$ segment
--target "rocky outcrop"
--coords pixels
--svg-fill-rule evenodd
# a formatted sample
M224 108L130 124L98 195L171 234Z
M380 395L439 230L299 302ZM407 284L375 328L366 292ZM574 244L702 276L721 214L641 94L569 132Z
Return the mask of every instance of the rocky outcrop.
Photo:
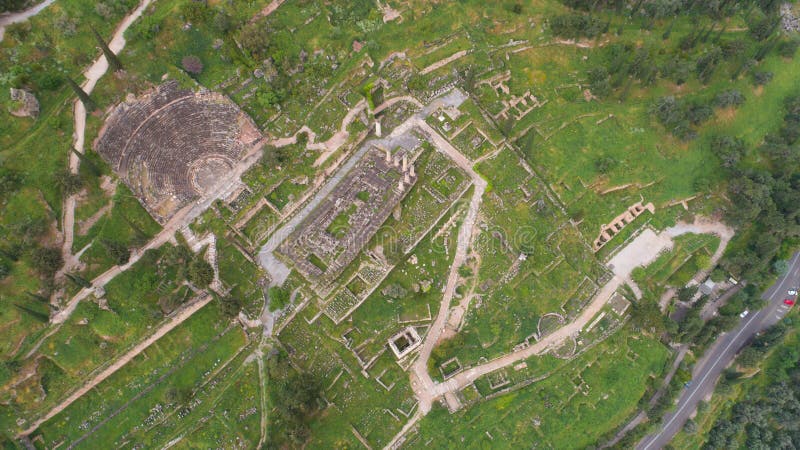
M27 91L20 89L10 88L10 93L12 104L10 111L11 114L17 117L28 117L37 118L39 113L39 102L33 94Z

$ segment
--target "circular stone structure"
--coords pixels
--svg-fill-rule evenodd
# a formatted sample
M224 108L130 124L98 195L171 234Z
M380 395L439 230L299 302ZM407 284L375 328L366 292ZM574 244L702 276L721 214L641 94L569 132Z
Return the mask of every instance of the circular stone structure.
M566 323L566 319L561 315L557 313L547 313L541 317L538 323L537 330L539 335L538 339L550 334Z
M212 155L205 158L194 161L190 166L189 171L190 179L192 187L198 195L206 195L212 192L218 181L218 174L231 172L233 166L232 161L223 155Z
M128 186L154 218L163 224L182 207L198 198L211 195L221 186L238 162L244 158L251 147L261 136L249 117L224 95L202 89L198 91L180 88L176 81L169 81L141 96L118 105L110 114L95 144L96 150Z

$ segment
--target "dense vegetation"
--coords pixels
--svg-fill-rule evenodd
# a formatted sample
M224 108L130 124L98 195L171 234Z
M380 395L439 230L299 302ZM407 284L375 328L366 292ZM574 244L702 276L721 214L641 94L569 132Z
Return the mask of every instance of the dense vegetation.
M800 355L796 349L796 336L785 337L788 332L795 333L797 328L781 323L767 330L740 354L737 360L740 369L727 369L717 387L717 395L726 395L739 383L744 389L735 403L727 407L708 434L704 448L715 449L740 447L753 448L792 448L800 444L797 423L800 418L800 368L798 362ZM745 375L754 367L758 367L766 354L774 348L774 352L764 365L764 372L751 380L744 380ZM690 423L687 431L693 431L694 425ZM779 343L784 345L776 348Z
M733 137L724 137L712 143L712 150L725 161L730 171L730 181L728 191L734 206L728 212L728 218L734 225L747 230L747 243L737 247L727 258L725 264L733 272L755 282L764 279L772 268L775 258L779 256L782 243L794 242L800 235L800 151L796 145L800 132L800 94L784 99L784 121L777 132L769 133L758 147L747 152L742 142Z

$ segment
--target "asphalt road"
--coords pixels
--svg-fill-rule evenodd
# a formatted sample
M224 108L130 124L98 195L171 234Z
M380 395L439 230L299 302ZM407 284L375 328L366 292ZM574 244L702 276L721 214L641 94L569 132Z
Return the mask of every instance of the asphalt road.
M792 257L787 274L781 278L761 296L769 302L764 308L756 312L752 312L744 318L736 328L720 336L715 343L706 353L696 366L690 386L681 393L676 411L667 414L659 433L646 436L636 447L637 450L654 450L664 448L678 432L696 409L699 402L713 392L717 379L742 347L757 333L778 322L790 310L783 302L789 289L800 284L800 251Z

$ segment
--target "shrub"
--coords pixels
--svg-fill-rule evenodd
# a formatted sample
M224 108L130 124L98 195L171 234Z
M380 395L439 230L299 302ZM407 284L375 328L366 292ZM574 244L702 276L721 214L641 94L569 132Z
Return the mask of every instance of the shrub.
M197 256L189 263L188 272L188 280L198 287L204 288L211 284L213 280L214 274L213 268L206 260L199 256Z
M221 306L221 310L223 314L227 317L232 318L238 315L242 307L242 303L240 299L236 297L230 296L220 297Z
M717 94L713 102L714 106L722 108L733 106L738 106L744 103L745 99L743 95L739 91L735 89L723 91Z
M755 84L759 86L764 85L768 83L772 80L773 76L773 72L763 71L754 72L753 76L753 80Z
M550 18L550 26L554 35L573 39L582 37L593 38L607 31L608 25L597 18L587 15L565 14Z
M181 62L183 67L188 73L192 74L197 75L201 73L203 69L203 65L201 61L198 57L193 55L189 55L182 58Z
M790 58L794 56L800 43L797 40L793 39L792 40L782 41L778 46L777 50L779 55L784 56L782 57Z
M270 301L269 308L270 312L282 309L288 304L290 299L290 295L289 291L280 287L274 286L269 288L269 297Z
M617 161L613 158L609 156L604 156L595 160L594 164L596 169L600 173L604 174L612 170L617 165Z

